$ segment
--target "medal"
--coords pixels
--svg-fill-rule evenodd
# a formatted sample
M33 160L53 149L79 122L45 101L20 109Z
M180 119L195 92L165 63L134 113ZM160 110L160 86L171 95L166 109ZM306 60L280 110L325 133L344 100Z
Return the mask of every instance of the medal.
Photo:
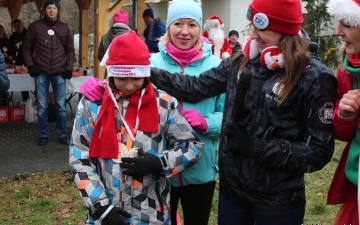
M22 45L22 41L19 41L18 44L21 45Z
M8 51L7 47L3 47L3 52L7 52Z
M140 150L136 147L132 147L134 148L131 148L128 154L128 157L133 158L134 158L138 157L138 150Z
M49 29L48 32L49 35L52 36L54 35L54 31L51 29Z
M127 147L122 143L119 143L118 156L118 158L116 159L111 159L116 163L121 163L121 159L122 157L126 157L128 156L128 152L129 152Z

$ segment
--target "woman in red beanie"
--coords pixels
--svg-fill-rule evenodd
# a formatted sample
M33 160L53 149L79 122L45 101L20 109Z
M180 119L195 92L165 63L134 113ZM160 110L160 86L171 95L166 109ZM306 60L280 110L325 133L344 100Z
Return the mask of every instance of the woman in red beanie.
M333 119L335 138L342 141L348 142L344 150L339 164L335 172L328 194L328 204L342 204L335 221L334 225L353 224L359 224L358 199L358 188L360 141L359 115L360 103L360 85L359 87L360 74L360 0L330 0L327 5L329 14L335 17L339 22L336 29L335 34L341 37L343 44L340 50L340 65L336 77L338 81L337 95Z
M335 100L337 83L332 71L323 64L317 55L309 52L309 42L301 32L302 16L302 8L299 0L253 0L249 6L247 16L251 23L251 29L248 40L242 45L242 50L232 57L222 61L219 66L202 73L197 77L168 72L160 69L152 68L151 81L158 87L182 101L195 102L226 92L219 151L220 189L218 212L218 225L270 225L289 224L298 225L303 224L306 204L304 174L320 170L330 161L334 150L334 138L332 120L332 114Z
M217 67L202 73L199 77L175 74L171 74L163 70L152 68L151 80L158 87L168 92L180 100L194 102L226 92L226 97L220 141L219 163L220 175L220 191L218 211L218 225L269 225L289 224L298 225L303 224L306 204L304 174L321 170L330 160L334 150L334 139L332 119L337 83L332 71L325 66L316 55L309 52L309 43L299 31L303 20L300 0L253 0L249 6L247 16L251 23L249 38L242 46L243 50L232 57L225 60ZM239 121L233 120L239 116Z

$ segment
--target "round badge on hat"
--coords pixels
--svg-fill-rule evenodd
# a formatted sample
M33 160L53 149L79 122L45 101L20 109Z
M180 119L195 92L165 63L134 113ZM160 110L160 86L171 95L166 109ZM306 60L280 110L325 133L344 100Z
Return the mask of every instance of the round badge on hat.
M253 24L259 29L265 29L269 24L269 20L267 16L263 13L258 13L254 16L253 20Z
M52 36L54 35L54 31L51 29L49 29L48 32L49 35Z

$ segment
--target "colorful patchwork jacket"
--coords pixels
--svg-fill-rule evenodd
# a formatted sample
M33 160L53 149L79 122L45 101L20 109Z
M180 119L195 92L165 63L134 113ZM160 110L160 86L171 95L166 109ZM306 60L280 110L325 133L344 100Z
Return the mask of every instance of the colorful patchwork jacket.
M162 224L170 224L170 185L169 178L174 176L195 164L202 157L202 152L203 144L197 136L192 128L187 122L178 109L178 102L173 98L164 92L154 87L158 102L159 122L158 133L155 134L143 132L138 129L135 139L135 146L142 148L145 152L154 153L159 153L167 163L163 166L164 171L159 174L153 174L143 177L142 183L129 176L125 178L122 173L122 169L119 164L110 159L98 158L89 158L89 146L101 105L100 101L92 102L83 96L78 106L71 139L69 156L70 158L69 163L78 189L84 203L89 212L86 222L86 224L90 224L101 225L100 219L95 221L91 216L95 209L95 204L103 206L110 204L123 209L132 214L132 218L124 218L129 222L133 224L149 224L153 225ZM119 103L121 103L120 114L124 115L129 99L122 97L117 93L116 98ZM118 129L122 126L121 118L115 118ZM122 139L126 140L126 136Z

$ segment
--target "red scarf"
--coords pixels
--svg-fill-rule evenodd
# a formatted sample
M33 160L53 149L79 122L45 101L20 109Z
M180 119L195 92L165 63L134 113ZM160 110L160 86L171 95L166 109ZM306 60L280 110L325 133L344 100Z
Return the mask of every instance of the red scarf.
M106 158L117 158L118 156L119 141L117 137L114 111L116 108L107 88L103 97L103 102L99 113L97 122L90 142L89 155L91 157ZM135 129L136 123L136 118L138 115L139 121L139 125L138 130L151 133L157 133L159 120L158 105L154 89L151 83L145 88L145 92L142 98L140 110L137 109L141 94L142 89L135 92L131 97L126 111L125 120L131 128Z
M348 55L348 60L354 68L359 68L360 66L360 54L355 54L357 55Z

